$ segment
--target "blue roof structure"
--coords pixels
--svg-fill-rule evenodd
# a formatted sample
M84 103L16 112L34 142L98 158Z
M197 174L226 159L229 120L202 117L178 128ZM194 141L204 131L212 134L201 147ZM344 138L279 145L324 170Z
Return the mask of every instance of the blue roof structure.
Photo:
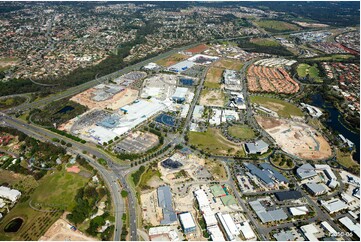
M106 128L112 128L116 127L119 123L120 118L119 117L115 115L110 115L112 116L105 117L104 119L97 123L98 126L102 126Z
M175 118L171 116L164 114L160 114L160 115L156 117L155 121L162 124L173 127L175 126Z
M271 186L275 185L274 184L273 180L270 177L271 174L269 172L260 170L259 168L254 165L250 163L244 163L245 166L251 173L252 174L256 176L263 181L266 185Z
M283 182L287 183L289 182L287 178L285 177L279 172L275 169L268 163L263 163L259 165L264 169L267 170L272 174L274 178L278 180L279 182Z
M163 214L163 219L161 222L161 224L170 224L176 221L177 221L177 217L174 211L172 203L172 195L169 186L162 186L157 189L158 202L158 206L162 208Z
M194 84L194 80L189 78L180 78L179 80L182 85L191 86Z

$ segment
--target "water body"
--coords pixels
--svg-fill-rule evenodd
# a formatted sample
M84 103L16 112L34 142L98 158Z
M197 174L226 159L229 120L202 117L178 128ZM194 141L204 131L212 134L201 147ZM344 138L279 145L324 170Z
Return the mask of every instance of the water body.
M58 111L57 113L61 113L64 114L68 112L73 110L75 108L71 106L65 106L65 107Z
M360 162L360 137L358 132L357 131L353 132L348 128L346 126L341 114L338 109L333 106L333 104L324 100L321 94L315 94L311 96L311 101L312 99L311 105L321 108L325 110L329 113L329 118L326 123L327 126L341 134L355 144L356 148L356 152L353 153L353 159L359 162Z
M23 222L24 222L23 219L19 218L16 218L12 220L5 226L4 231L7 232L17 232L20 228Z

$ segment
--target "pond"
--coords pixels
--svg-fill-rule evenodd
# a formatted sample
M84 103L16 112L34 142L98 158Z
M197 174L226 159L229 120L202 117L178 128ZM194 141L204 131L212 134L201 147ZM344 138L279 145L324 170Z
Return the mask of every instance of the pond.
M321 94L315 94L311 96L311 101L312 99L311 105L322 108L323 109L329 113L329 118L326 123L327 126L341 134L355 144L356 148L356 152L353 153L353 159L359 162L360 162L360 139L359 132L351 130L345 126L342 116L342 115L337 108L333 106L333 104L324 100Z
M12 220L5 226L4 231L7 232L17 232L20 228L24 221L22 218L16 218Z
M68 112L73 110L75 108L71 106L66 106L64 107L56 113L63 113L64 114Z

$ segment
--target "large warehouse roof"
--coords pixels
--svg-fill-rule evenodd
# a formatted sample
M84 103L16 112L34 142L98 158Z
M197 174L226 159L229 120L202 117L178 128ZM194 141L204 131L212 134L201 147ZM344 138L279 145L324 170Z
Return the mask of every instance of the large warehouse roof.
M249 204L261 220L264 223L283 220L286 219L287 219L288 216L287 215L282 208L278 209L267 211L265 207L261 204L259 200L254 200L256 201L249 202Z
M287 178L285 177L279 172L275 169L268 163L263 163L259 165L264 169L268 170L278 181L287 183L289 182Z
M184 229L192 228L196 227L195 223L192 216L190 212L186 212L186 213L179 214L179 220L180 220L182 224Z
M276 192L275 194L276 198L280 201L291 200L296 200L302 198L302 194L298 191L290 190L292 191L288 191Z
M157 189L158 198L158 206L162 208L163 212L163 219L161 222L161 224L169 224L174 222L177 220L176 215L174 212L172 202L172 195L169 186L162 186Z
M251 173L252 174L256 176L263 181L266 185L271 186L273 186L274 183L272 179L268 176L267 172L261 170L257 167L254 165L250 163L245 162L244 165Z
M297 168L296 172L298 176L302 179L306 179L317 175L317 174L314 167L308 163L303 165L298 168Z

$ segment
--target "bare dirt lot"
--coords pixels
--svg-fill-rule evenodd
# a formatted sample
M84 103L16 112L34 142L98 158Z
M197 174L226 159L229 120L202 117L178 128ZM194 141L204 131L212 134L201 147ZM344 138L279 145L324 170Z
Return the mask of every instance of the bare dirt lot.
M75 231L71 230L69 225L64 219L60 218L55 222L39 240L40 241L96 241L99 239L95 238L89 237L83 234L79 231Z
M72 97L70 100L74 101L82 105L86 106L90 109L98 108L99 109L103 109L107 108L115 110L120 108L136 100L138 96L138 91L136 90L131 89L127 88L125 90L118 93L106 100L97 102L91 99L93 95L94 91L96 91L96 89L95 88L91 88L83 92Z
M200 100L200 105L209 106L222 107L224 106L226 101L226 97L222 90L210 90L204 89L203 91L202 89Z
M324 159L330 157L332 152L330 146L323 136L310 126L301 122L283 119L279 119L273 118L268 117L256 116L256 120L275 140L281 149L290 154L305 159Z

